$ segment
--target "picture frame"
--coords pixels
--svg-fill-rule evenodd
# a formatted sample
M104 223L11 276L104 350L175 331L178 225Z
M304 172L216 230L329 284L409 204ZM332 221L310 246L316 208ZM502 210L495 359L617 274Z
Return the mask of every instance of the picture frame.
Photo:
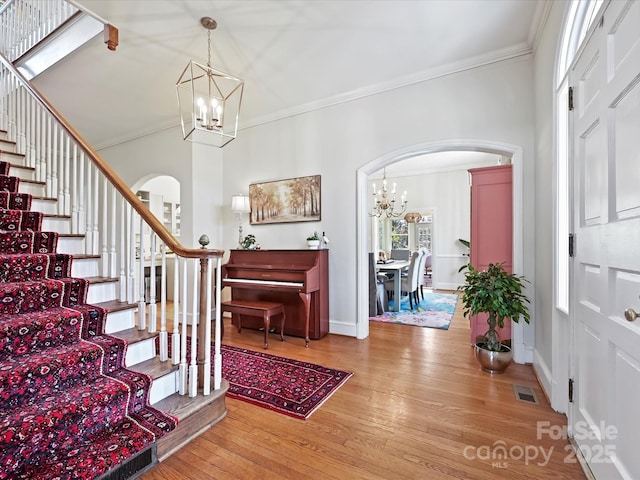
M250 225L302 222L312 222L321 220L321 175L313 175L266 182L255 183L249 184L249 196L251 209L250 218Z

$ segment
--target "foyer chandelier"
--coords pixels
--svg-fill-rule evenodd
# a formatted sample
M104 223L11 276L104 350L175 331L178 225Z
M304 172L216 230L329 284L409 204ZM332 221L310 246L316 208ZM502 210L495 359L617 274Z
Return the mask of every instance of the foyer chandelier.
M384 216L388 218L393 218L398 217L405 212L407 205L407 193L406 191L402 193L399 207L400 209L396 211L396 183L393 183L392 191L389 193L387 185L386 170L383 170L383 175L382 188L376 191L376 185L374 182L373 186L374 206L372 212L368 214L373 217L380 217Z
M222 147L235 138L237 133L239 114L244 84L243 80L213 68L211 64L211 31L217 28L217 22L209 17L203 17L200 21L202 26L207 30L208 46L208 54L206 66L191 59L183 71L176 85L178 102L180 113L183 138L198 143Z

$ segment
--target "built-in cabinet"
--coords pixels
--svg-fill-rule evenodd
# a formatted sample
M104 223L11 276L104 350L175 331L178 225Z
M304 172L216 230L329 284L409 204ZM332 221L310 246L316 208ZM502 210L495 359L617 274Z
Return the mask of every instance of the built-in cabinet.
M172 235L178 237L180 236L180 205L173 202L163 201L163 224Z
M157 194L142 190L138 190L137 195L140 199L149 209L154 216L163 222L163 224L172 235L179 237L180 235L180 204L165 200L161 194Z
M485 269L491 263L503 263L506 270L511 273L513 265L513 249L512 168L511 164L479 168L469 170L471 177L471 223L470 246L470 262L476 269ZM479 315L471 318L471 343L475 344L479 335L483 335L488 328L486 315ZM501 340L511 340L511 322L505 322L504 328L498 330Z

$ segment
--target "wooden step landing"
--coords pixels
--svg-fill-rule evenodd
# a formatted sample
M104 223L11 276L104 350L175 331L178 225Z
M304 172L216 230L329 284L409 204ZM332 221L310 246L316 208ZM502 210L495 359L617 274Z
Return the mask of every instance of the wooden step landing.
M174 394L156 403L154 407L178 418L179 422L177 428L160 438L157 443L157 454L160 462L203 433L208 429L222 420L227 414L225 399L229 385L226 380L222 379L221 388L206 396L202 396L202 390L198 391L198 396L192 397L185 395Z

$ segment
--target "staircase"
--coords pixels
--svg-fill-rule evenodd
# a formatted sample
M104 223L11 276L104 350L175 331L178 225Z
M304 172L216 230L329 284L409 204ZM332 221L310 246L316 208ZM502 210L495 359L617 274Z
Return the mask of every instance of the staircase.
M179 389L178 366L160 359L156 348L158 334L137 329L135 319L139 304L117 301L118 279L99 276L100 256L84 254L85 236L70 233L71 217L55 213L57 200L43 195L45 183L32 180L33 169L23 166L24 156L15 152L16 144L6 139L6 132L0 132L0 175L3 190L2 197L7 199L0 210L2 276L0 286L0 394L0 447L0 478L95 478L113 470L134 474L161 460L224 417L226 410L224 400L225 388L214 391L212 395L190 397L176 393ZM45 253L30 256L16 253L9 236L29 237L38 236L35 232L52 232L43 235L54 240L39 240L36 250ZM77 315L99 319L92 329L83 323L86 334L80 336L90 342L67 342L62 336L77 340L79 326L68 332L70 325L83 324ZM131 386L117 394L103 375L113 375L119 368L118 381L131 376ZM83 399L97 389L109 397L109 405L85 407ZM91 468L87 469L69 461L70 452L89 438L92 444L83 446L83 457ZM60 365L52 365L51 358L73 358L78 368L65 374ZM117 429L128 422L142 425L132 440L122 441L127 436ZM92 424L97 418L108 433L71 429L74 424ZM35 418L40 410L46 417L47 428L35 421L25 429L25 416L30 410ZM118 403L122 395L131 399L142 398L145 404L127 408ZM48 270L37 279L32 278L34 262ZM24 308L14 299L27 297L39 300ZM46 328L61 333L43 344L37 338L51 337ZM104 456L110 445L119 445L118 455ZM56 370L39 382L36 372ZM50 325L61 318L66 324L54 327ZM110 353L106 359L97 353L102 349ZM56 303L50 299L64 296L64 301ZM47 295L51 289L62 295ZM95 373L103 363L103 373ZM134 421L124 415L128 410ZM96 461L87 462L93 454Z
M0 479L129 478L160 462L226 416L225 394L229 384L221 377L219 282L222 251L183 247L163 226L100 157L32 86L0 51ZM174 257L174 314L167 316L167 256ZM161 267L161 290L156 292L153 280L149 297L145 299L144 267ZM11 0L18 10L33 0ZM199 348L191 348L187 358L187 339ZM0 14L10 10L0 5ZM169 333L167 319L174 325Z

